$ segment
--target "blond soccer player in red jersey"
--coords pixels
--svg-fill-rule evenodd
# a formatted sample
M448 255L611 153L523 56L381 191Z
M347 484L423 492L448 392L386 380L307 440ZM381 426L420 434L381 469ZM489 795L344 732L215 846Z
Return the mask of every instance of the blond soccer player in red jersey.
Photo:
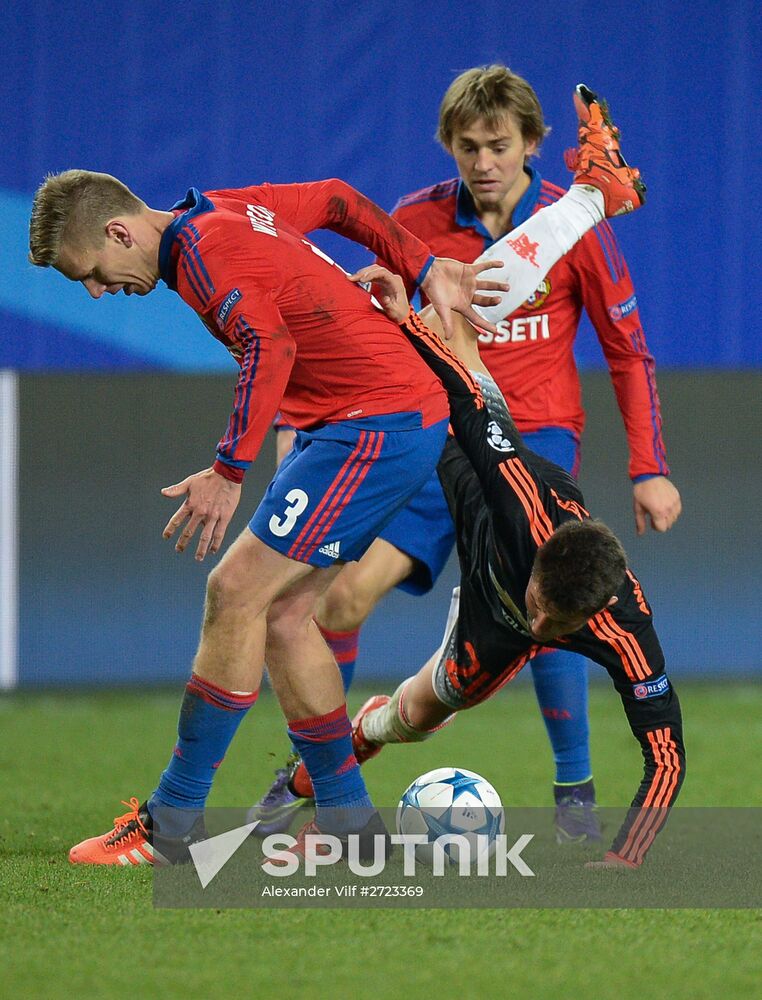
M359 559L384 524L435 468L446 436L448 405L442 387L399 330L343 272L305 237L305 231L330 227L393 259L407 278L427 288L451 328L451 306L478 320L469 302L490 302L475 291L496 284L477 277L487 266L434 259L427 246L341 180L204 192L192 187L170 212L151 208L114 177L81 169L47 177L35 195L30 226L30 260L79 283L96 300L107 294L148 295L160 279L179 294L240 364L232 414L210 467L161 492L182 502L163 532L182 553L198 531L197 560L218 551L241 495L241 483L279 406L300 429L299 446L278 471L249 524L209 575L200 643L182 701L177 741L155 791L142 803L135 797L107 833L84 840L69 851L72 863L124 866L185 859L191 842L204 838L203 810L214 776L240 723L256 699L266 659L288 726L313 779L319 820L325 806L337 835L380 827L351 747L351 728L335 660L313 622L316 602L340 569L330 533L342 533L342 559Z

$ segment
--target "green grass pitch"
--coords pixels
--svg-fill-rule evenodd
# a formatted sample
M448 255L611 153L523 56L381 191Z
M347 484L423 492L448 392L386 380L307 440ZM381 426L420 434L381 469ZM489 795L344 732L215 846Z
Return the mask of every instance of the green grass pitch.
M3 995L27 998L111 997L118 995L174 997L427 997L638 998L744 998L758 995L762 974L762 912L755 910L360 910L156 911L151 904L151 872L146 869L88 869L69 866L65 855L71 843L107 829L123 798L143 796L154 787L172 744L180 692L15 695L1 699L3 802L0 824L2 923L0 949ZM451 763L485 773L498 787L507 805L549 805L551 758L530 685L519 682L424 745L386 750L365 772L377 802L392 805L410 779L433 767ZM762 686L749 684L680 684L690 765L681 801L685 805L762 806L758 752L762 730ZM245 806L262 791L284 754L283 724L273 698L265 694L244 724L219 774L209 805ZM620 806L630 799L640 768L639 749L629 734L617 697L604 685L591 688L592 744L600 803ZM367 692L354 691L349 706L354 709Z

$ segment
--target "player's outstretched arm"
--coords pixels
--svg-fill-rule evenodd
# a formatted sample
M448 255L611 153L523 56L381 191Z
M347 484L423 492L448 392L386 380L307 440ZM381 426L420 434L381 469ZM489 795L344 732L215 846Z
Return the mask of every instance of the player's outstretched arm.
M623 864L627 867L639 867L643 862L656 837L667 821L669 813L678 796L685 776L686 760L682 730L682 721L679 699L663 673L662 676L630 687L656 688L668 684L666 692L659 696L638 701L638 695L623 694L622 700L633 733L641 745L644 763L643 779L624 821L603 861Z
M472 303L487 307L500 301L500 295L485 296L477 293L492 290L504 293L508 287L505 281L477 279L483 269L445 258L432 257L429 247L359 191L337 177L324 181L287 185L266 185L268 203L305 233L319 228L330 229L365 246L403 275L409 286L420 286L433 303L442 320L445 335L449 336L453 310L475 321L479 320ZM497 332L490 323L480 320L485 329Z
M601 664L610 675L618 692L632 733L640 745L643 761L642 777L625 819L615 837L601 867L640 867L679 794L685 774L686 763L681 710L678 696L665 672L664 656L651 617L651 613L638 582L628 570L628 583L619 591L617 604L591 618L586 628L572 637L572 648Z

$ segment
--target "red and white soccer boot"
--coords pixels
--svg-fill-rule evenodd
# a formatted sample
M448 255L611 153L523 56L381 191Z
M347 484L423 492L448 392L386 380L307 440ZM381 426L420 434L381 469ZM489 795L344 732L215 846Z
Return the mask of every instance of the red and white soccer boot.
M276 852L266 857L263 865L269 863L277 867L286 867L295 859L315 860L329 855L331 850L328 845L320 843L318 839L323 835L313 818L305 823L299 830L295 838L296 842L294 846Z
M620 132L611 119L607 103L582 83L575 88L574 102L579 121L578 136L578 148L567 150L564 155L568 168L574 172L574 184L593 186L603 194L606 218L633 212L644 204L646 189L638 169L629 166L622 155L620 145Z
M335 856L335 860L346 860L350 855L349 837L356 837L355 849L359 860L368 861L376 858L377 838L381 838L384 858L388 858L391 852L391 844L388 831L379 813L363 806L364 816L367 820L361 828L351 833L338 833L330 835L338 841L339 853ZM277 867L285 867L293 863L295 859L299 862L303 859L319 863L318 859L329 857L336 845L324 841L326 834L318 826L315 820L309 820L297 833L294 846L266 856L263 865L269 863Z
M379 754L383 748L384 744L374 743L367 740L364 734L362 724L364 719L369 713L387 705L391 699L388 695L375 695L368 698L355 715L352 721L352 741L354 752L359 764L363 763Z

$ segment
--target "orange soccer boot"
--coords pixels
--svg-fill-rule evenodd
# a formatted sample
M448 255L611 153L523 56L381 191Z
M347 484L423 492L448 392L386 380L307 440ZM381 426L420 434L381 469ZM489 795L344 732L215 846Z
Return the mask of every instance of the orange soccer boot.
M129 801L122 804L130 807L128 812L114 819L114 828L105 834L87 839L71 848L69 855L70 862L76 864L87 864L135 866L154 863L154 851L149 841L150 819L145 802L141 805L136 797L132 797Z
M134 866L145 865L182 863L190 859L188 846L206 838L203 817L197 819L189 833L182 837L172 838L163 836L156 830L146 802L141 804L135 796L123 805L129 806L129 812L114 819L114 827L105 834L87 839L71 848L68 861L75 864Z
M603 194L606 218L629 213L644 205L646 189L638 169L629 166L622 155L620 145L620 132L611 119L607 103L582 83L575 88L574 102L579 121L577 149L567 150L565 154L566 165L574 172L574 184L593 186Z

